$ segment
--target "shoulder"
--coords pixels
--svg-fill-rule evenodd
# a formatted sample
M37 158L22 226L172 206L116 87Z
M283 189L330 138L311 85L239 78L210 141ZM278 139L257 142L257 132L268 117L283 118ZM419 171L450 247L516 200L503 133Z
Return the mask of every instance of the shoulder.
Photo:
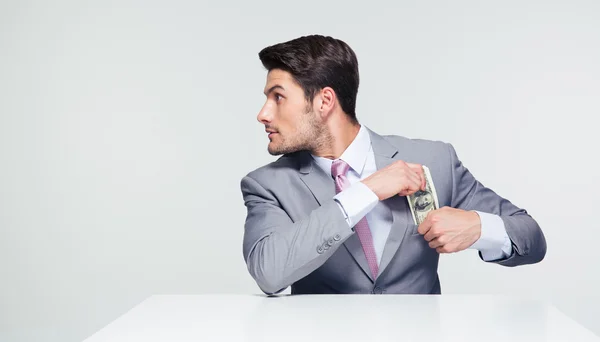
M278 183L296 174L303 160L311 155L306 153L308 152L301 151L283 155L276 160L272 162L259 167L249 172L243 177L242 182L252 180L259 183L264 186L273 183Z
M417 138L411 138L403 136L395 135L382 135L382 139L383 138L398 149L407 147L414 148L421 150L423 149L436 151L438 150L442 151L445 150L447 151L449 143L439 140L432 140Z
M434 140L419 138L410 138L405 136L395 135L381 135L380 137L385 141L391 145L403 155L412 157L411 159L417 160L422 158L429 159L446 160L455 158L456 154L454 148L451 143L440 140Z

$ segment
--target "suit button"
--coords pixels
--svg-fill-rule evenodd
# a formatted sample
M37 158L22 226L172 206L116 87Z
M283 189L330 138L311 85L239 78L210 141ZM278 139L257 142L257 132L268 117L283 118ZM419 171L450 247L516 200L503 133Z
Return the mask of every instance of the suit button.
M330 245L326 244L323 245L324 250L328 250L330 247Z
M335 241L339 241L341 238L340 234L336 234L333 238Z
M334 240L333 239L329 239L327 243L328 246L332 246L334 242Z
M379 287L375 287L372 292L374 294L381 294L383 293L383 289Z
M324 252L324 248L322 246L318 246L317 251L319 254L323 254Z

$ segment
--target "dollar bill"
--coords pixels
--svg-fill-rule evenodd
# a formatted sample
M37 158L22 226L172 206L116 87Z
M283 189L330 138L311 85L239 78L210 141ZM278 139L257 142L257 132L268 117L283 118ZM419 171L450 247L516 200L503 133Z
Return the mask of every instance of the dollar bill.
M409 205L415 224L420 225L425 219L428 213L439 208L439 204L433 181L429 169L423 164L423 169L426 180L426 186L425 190L420 190L409 196L407 198Z

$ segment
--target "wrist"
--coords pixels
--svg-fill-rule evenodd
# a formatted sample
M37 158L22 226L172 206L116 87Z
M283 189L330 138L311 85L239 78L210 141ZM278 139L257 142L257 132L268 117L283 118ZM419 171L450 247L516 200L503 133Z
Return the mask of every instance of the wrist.
M380 202L382 200L380 195L379 194L376 190L375 186L372 184L371 183L367 177L366 179L359 181L362 183L374 193L377 197Z
M472 217L472 221L471 227L473 227L474 233L476 237L476 242L481 236L481 219L479 215L476 211L470 211Z

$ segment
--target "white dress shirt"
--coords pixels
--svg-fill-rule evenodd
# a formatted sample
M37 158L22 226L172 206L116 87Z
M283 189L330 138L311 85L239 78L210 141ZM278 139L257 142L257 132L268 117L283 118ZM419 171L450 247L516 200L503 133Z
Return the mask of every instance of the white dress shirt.
M380 263L382 254L392 225L392 213L383 203L379 201L377 195L360 180L364 179L377 171L374 154L372 150L370 135L366 129L361 125L359 132L353 141L343 153L340 158L350 165L347 177L351 186L337 194L334 198L343 212L350 227L352 227L366 216L371 232L378 263ZM470 248L480 251L484 260L489 261L507 258L512 252L512 245L508 236L502 219L496 215L477 211L481 221L481 236ZM331 177L331 168L333 160L312 155L317 164Z

